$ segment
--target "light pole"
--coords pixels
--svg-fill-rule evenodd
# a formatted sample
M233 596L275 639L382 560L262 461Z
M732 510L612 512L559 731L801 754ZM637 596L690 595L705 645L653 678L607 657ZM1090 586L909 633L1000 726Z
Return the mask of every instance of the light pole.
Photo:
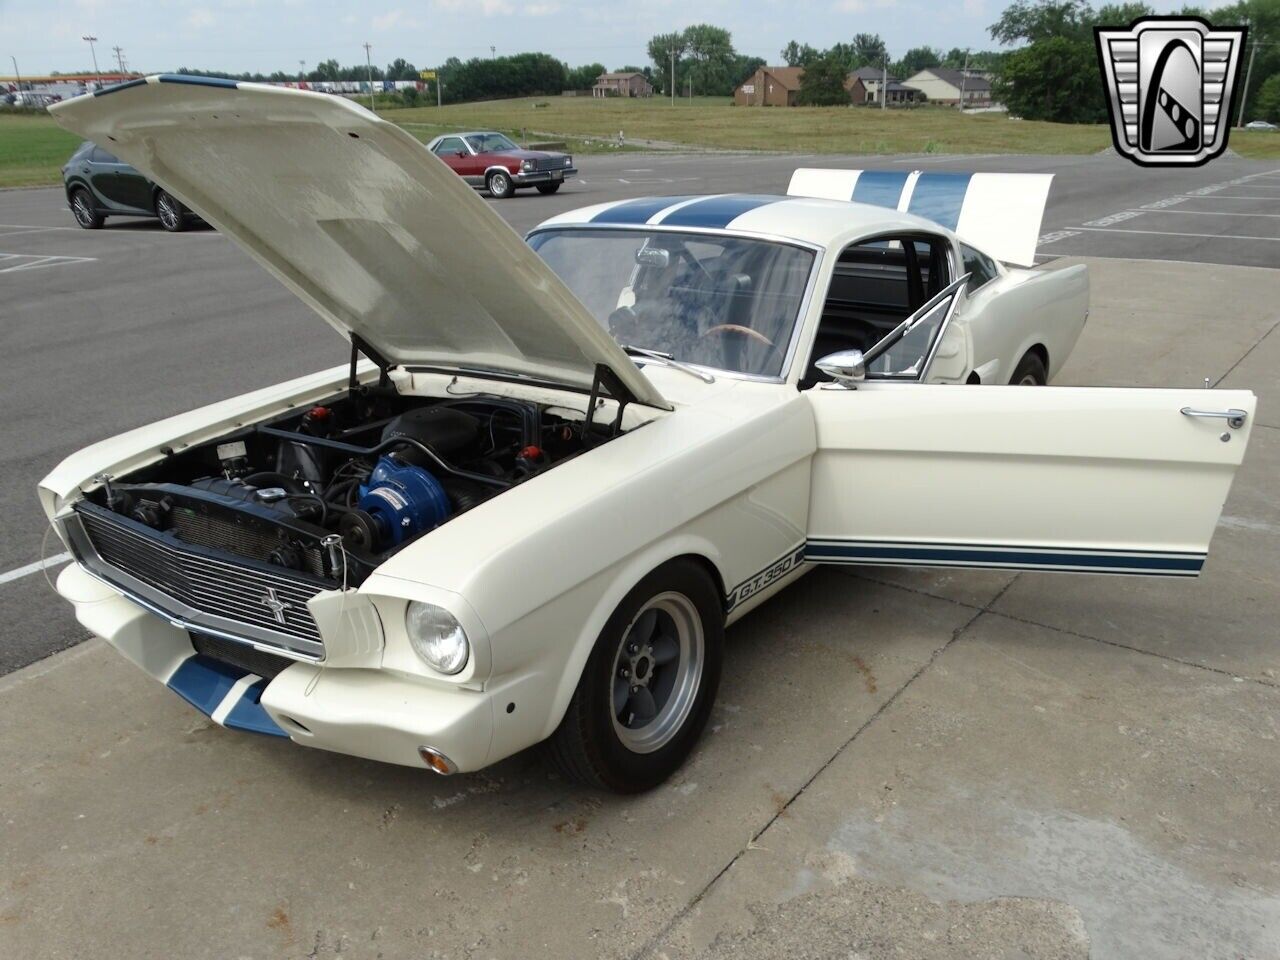
M1245 81L1241 96L1241 104L1237 124L1238 129L1242 128L1244 124L1244 117L1252 70L1259 40L1255 37L1253 41L1253 46L1251 51L1246 73Z
M496 59L496 47L493 45L490 46L491 55L491 59Z
M11 60L13 63L14 71L16 80L17 90L20 94L22 89L21 84L22 83L18 66L16 62L16 57L11 56Z
M374 97L372 76L371 59L371 45L368 41L363 44L366 51L367 69L367 76L369 85L370 109L372 112L376 112Z
M124 60L121 47L117 45L112 48L115 54L119 71L123 76L125 72Z
M967 75L969 59L969 51L966 50L964 65L962 69L962 78L960 90L960 99L959 108L962 113L964 110L964 104L967 79Z
M674 42L671 48L671 69L670 82L671 102L673 107L675 104L675 85L676 79L675 75L676 69L676 50Z
M94 45L98 39L96 36L82 36L82 40L88 42L91 48L91 53L95 74L97 78L98 87L101 88L102 84L102 80L96 59L96 51Z
M300 58L299 63L300 70L299 73L299 81L300 83L305 81L305 65L306 61Z
M882 60L882 83L880 93L880 104L881 110L886 109L887 95L887 50Z

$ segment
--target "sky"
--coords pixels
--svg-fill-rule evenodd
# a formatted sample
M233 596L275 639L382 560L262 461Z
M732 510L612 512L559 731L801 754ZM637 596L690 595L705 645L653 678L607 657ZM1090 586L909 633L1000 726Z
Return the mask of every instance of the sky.
M80 37L96 35L98 63L104 69L115 63L114 46L121 46L128 68L151 73L184 67L233 71L292 71L334 57L344 64L364 61L363 42L371 42L373 63L383 65L400 56L423 68L448 59L488 56L492 45L499 55L534 50L549 53L572 65L600 62L609 68L647 64L646 43L650 36L704 21L730 29L736 50L777 63L780 50L791 38L821 48L861 32L880 33L894 58L914 46L994 48L987 31L1008 0L634 0L628 3L577 0L382 0L377 5L321 0L0 0L0 75L9 73L13 56L23 74L91 70L90 47ZM1160 12L1181 5L1181 0L1155 0Z

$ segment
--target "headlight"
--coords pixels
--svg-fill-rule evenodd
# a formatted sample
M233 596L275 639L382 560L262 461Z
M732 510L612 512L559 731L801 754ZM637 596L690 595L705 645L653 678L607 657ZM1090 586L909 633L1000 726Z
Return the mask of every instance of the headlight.
M566 167L570 167L572 164L572 156L565 156L563 164Z
M536 162L532 159L526 159L522 161L521 168L526 172L535 170Z
M406 612L406 628L412 648L428 665L442 674L453 675L462 670L469 658L470 646L465 633L455 618L444 608L428 603L411 601Z

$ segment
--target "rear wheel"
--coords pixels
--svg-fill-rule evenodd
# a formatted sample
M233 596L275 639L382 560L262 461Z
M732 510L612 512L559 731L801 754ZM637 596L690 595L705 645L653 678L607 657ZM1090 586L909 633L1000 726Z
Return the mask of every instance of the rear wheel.
M693 560L679 559L663 565L641 581L620 604L598 638L563 721L549 742L550 756L564 774L589 785L626 794L648 790L662 783L684 762L707 722L719 683L723 636L723 614L719 594L708 574Z
M98 229L104 224L104 217L98 212L88 191L83 188L77 188L71 193L70 202L71 209L79 226L85 229Z
M548 195L556 193L560 188L562 184L559 182L553 182L549 183L545 183L537 184L536 189L542 194Z
M187 217L186 210L180 202L165 191L159 190L156 196L156 214L163 228L170 232L181 232L187 228Z
M1029 351L1020 361L1010 381L1010 385L1042 386L1047 385L1048 378L1044 363L1038 354Z
M508 198L514 194L515 188L512 178L506 173L502 171L493 171L486 179L486 186L491 196L498 200Z

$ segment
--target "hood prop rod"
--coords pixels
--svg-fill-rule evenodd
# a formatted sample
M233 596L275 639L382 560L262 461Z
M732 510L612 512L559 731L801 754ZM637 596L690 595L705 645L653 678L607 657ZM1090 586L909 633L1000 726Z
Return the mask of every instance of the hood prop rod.
M617 402L617 411L610 429L611 437L616 437L620 431L625 407L636 399L634 395L625 384L609 366L603 363L596 363L589 396L587 409L582 429L582 439L584 444L591 445L590 435L598 402L601 398L601 389L603 386L607 396Z
M350 336L351 346L348 389L350 393L356 392L359 387L357 372L358 357L361 353L376 364L379 369L378 387L384 388L389 384L389 369L392 363L374 347L370 346L359 334L352 333Z

